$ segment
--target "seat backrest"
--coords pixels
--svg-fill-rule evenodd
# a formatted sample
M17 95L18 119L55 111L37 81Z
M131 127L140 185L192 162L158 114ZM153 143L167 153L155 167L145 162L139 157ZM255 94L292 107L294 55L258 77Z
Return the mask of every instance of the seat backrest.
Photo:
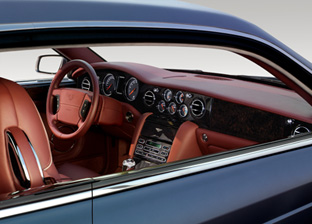
M22 176L27 176L27 172L29 173L30 183L30 187L40 186L44 183L37 179L38 173L46 178L51 177L59 181L60 176L53 162L47 134L40 116L35 105L25 89L16 83L2 78L0 78L0 171L0 178L1 182L0 187L0 194L12 192L25 188L26 187L21 185L21 181L17 174L21 170L26 169L26 172ZM24 159L28 160L26 162L20 161ZM35 161L35 166L33 161Z

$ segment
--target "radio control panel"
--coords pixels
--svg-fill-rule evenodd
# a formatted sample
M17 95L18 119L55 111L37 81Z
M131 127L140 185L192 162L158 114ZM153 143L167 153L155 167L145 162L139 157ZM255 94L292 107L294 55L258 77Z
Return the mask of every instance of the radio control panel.
M142 158L149 161L160 164L161 163L166 163L170 152L171 146L171 144L165 143L163 142L150 139L143 136L140 136L139 138L136 146L134 155L140 158Z

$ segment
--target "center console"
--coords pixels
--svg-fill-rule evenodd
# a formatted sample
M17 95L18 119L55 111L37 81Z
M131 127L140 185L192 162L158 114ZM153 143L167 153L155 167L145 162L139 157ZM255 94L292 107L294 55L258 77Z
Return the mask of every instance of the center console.
M142 129L135 147L134 155L134 159L141 161L146 161L150 162L154 164L159 164L166 163L171 149L172 144L178 128L178 126L169 121L169 123L166 119L162 119L158 116L150 115L146 120Z

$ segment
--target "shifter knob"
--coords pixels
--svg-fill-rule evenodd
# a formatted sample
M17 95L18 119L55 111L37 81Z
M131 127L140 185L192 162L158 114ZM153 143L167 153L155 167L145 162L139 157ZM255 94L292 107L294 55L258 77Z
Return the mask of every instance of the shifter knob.
M131 159L127 159L123 161L122 166L122 171L128 171L134 169L136 164L134 160L130 158Z

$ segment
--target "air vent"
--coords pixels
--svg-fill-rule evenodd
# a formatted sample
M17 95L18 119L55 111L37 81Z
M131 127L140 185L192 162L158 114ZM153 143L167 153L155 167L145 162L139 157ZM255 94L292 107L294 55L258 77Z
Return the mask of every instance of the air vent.
M292 134L293 136L305 133L309 133L311 131L309 129L303 126L300 126L300 125L296 127Z
M200 117L204 114L205 110L205 106L203 101L199 99L194 99L196 100L193 100L191 104L190 109L192 113L195 117Z
M81 87L82 89L87 90L89 91L91 87L91 83L89 79L86 77L82 80Z
M155 98L156 100L154 93L151 91L147 91L144 95L143 100L144 98L144 103L148 106L152 106L155 102Z

